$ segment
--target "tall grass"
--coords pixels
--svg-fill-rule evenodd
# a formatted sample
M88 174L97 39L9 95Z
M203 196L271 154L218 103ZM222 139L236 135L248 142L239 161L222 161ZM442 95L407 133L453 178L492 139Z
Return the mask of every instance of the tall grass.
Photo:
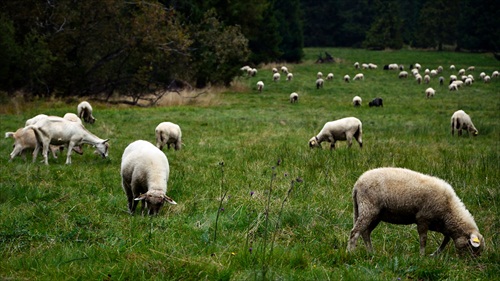
M286 65L295 74L292 81L272 82L271 65L261 66L256 77L239 77L232 88L197 102L173 102L171 106L140 108L93 103L96 124L85 126L99 137L110 138L110 158L105 160L93 155L91 147L85 147L84 155L73 155L72 166L65 165L65 153L57 159L49 158L49 166L31 162L31 155L8 162L12 139L0 141L0 248L3 255L0 265L0 278L18 280L144 280L149 279L172 280L378 280L412 279L485 280L495 279L500 273L499 239L500 133L498 114L500 107L499 79L486 85L477 79L481 71L491 74L499 65L492 56L485 54L438 53L407 50L374 52L348 49L307 49L305 63ZM350 255L345 251L352 222L352 185L365 170L382 166L404 167L439 177L449 182L473 215L486 241L486 252L477 259L459 256L451 243L439 258L420 257L416 227L380 224L371 235L375 251L370 255L362 244ZM134 140L143 139L154 142L154 127L163 120L179 124L183 131L183 150L166 150L171 172L167 192L179 205L163 207L158 217L129 216L126 200L120 181L120 159L124 148ZM383 65L394 62L407 66L419 62L425 68L445 67L444 78L453 73L447 67L454 63L458 69L476 65L476 83L453 94L433 78L430 85L438 91L434 99L425 99L424 92L428 85L417 85L413 79L399 80L396 73L382 70ZM349 150L344 142L338 142L336 150L308 148L307 141L319 131L325 122L348 116L357 116L363 123L363 149L355 143ZM0 107L0 130L14 131L23 125L25 120L39 113L58 115L76 111L76 104L53 100L23 104L14 100ZM478 137L452 137L450 133L450 117L458 108L468 112L479 131ZM314 82L318 71L335 73L334 81L325 81L324 89L316 90ZM334 64L314 64L319 51L327 51L340 60ZM441 242L442 234L430 233L426 253L430 254ZM352 66L355 61L377 63L380 69L356 71ZM365 81L345 83L340 80L344 74L365 73ZM384 99L384 108L368 108L368 101L378 96ZM350 102L356 94L363 98L363 106L355 109ZM290 92L299 92L299 103L291 104L288 100ZM266 83L263 93L258 94L254 86L259 79ZM299 177L302 182L291 185Z

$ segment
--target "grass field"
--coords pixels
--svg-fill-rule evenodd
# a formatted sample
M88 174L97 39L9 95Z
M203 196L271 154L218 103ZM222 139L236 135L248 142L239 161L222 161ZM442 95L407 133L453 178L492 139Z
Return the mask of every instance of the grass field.
M402 50L377 52L347 49L307 49L304 63L286 65L294 75L293 81L272 82L271 65L260 67L256 77L239 77L232 88L217 94L206 94L201 102L190 100L183 105L138 108L92 102L97 123L85 126L98 137L110 139L110 158L100 159L86 146L84 155L73 155L72 165L65 165L65 152L57 159L49 158L49 166L31 162L31 155L8 162L13 139L3 139L0 143L0 280L494 280L500 277L500 190L500 79L494 79L488 85L478 80L481 71L490 74L500 66L491 54L469 54ZM360 238L355 253L346 253L347 242L352 225L352 206L351 191L355 180L366 170L385 166L404 167L441 178L450 183L474 217L486 241L486 251L478 258L458 255L452 242L438 258L428 256L440 245L442 234L430 232L425 257L419 255L418 235L415 226L398 226L381 223L371 235L375 253L368 253ZM165 205L157 217L130 216L127 212L126 197L121 187L120 162L123 149L134 140L142 139L154 142L154 127L165 120L181 125L184 145L181 151L166 150L171 172L167 192L179 205ZM443 65L445 78L457 73L449 70L450 63L461 69L474 64L476 83L451 93L434 78L430 84L437 92L433 99L425 99L424 91L430 85L417 85L414 79L399 80L397 71L382 71L383 64L398 63L408 66L417 62L430 69ZM0 107L0 132L15 131L29 118L41 113L61 116L76 111L77 102L36 100L27 104L7 99ZM336 150L308 148L308 140L319 132L325 122L353 115L363 121L363 149L356 142L349 150L344 142L338 142ZM468 112L479 131L479 137L452 137L450 133L450 117L458 108ZM323 90L314 88L317 71L335 74L334 81L326 81ZM317 54L326 50L339 60L333 64L314 64ZM355 61L378 64L379 69L356 71L352 66ZM358 72L363 72L366 80L344 83L341 79L346 73L352 77ZM384 108L368 108L368 102L377 96L384 99ZM350 104L355 95L360 95L364 103L357 109ZM291 104L287 99L292 91L299 94L299 103ZM254 87L258 80L265 81L264 91L259 94Z

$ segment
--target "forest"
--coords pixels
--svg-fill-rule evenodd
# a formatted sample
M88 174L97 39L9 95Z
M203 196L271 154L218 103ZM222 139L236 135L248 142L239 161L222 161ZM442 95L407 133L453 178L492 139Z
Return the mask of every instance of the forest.
M328 0L321 1L303 0L255 0L250 2L242 0L152 0L148 1L92 0L82 1L56 0L8 0L0 2L0 96L7 98L21 92L26 99L51 96L62 97L90 96L106 101L117 95L129 98L133 103L144 95L174 91L183 88L201 88L211 85L228 86L239 73L240 67L247 64L253 66L273 62L300 62L304 55L303 47L345 47L378 50L412 48L469 52L498 52L500 41L499 18L495 13L500 9L498 1L446 0Z

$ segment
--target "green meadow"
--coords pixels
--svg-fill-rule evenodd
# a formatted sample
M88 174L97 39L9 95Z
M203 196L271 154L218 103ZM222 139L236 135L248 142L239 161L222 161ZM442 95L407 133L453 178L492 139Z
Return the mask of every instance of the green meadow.
M109 160L93 154L93 147L85 146L83 155L72 154L72 165L65 165L66 150L56 159L49 157L49 166L43 165L41 155L33 164L31 153L8 162L13 139L0 140L0 280L494 280L500 277L500 119L500 78L486 84L479 80L479 72L491 73L500 69L500 63L490 54L476 54L409 50L376 52L352 49L306 49L305 61L300 64L285 64L294 75L293 81L273 82L271 68L282 64L259 66L256 77L239 76L230 88L218 91L208 90L199 96L148 108L102 103L91 100L97 121L85 128L101 138L110 138ZM368 169L387 166L406 168L441 178L450 183L473 216L485 240L486 248L480 257L475 258L457 253L452 242L439 257L429 256L443 240L440 233L430 232L425 256L420 256L416 225L405 226L382 223L372 233L373 253L367 252L361 238L354 253L345 253L353 219L351 191L356 179ZM140 138L155 143L154 128L163 121L178 123L182 129L184 147L179 151L164 149L171 166L167 192L179 205L165 205L156 217L127 214L127 198L121 187L120 168L121 155L128 144ZM27 119L41 113L60 116L75 111L79 100L34 100L26 103L3 96L0 108L0 132L5 133L22 127ZM329 143L323 143L323 149L309 149L308 140L317 134L326 122L353 115L363 122L363 149L354 141L350 148L343 142L337 142L336 150L329 150ZM398 71L383 71L383 64L402 63L406 68L418 62L425 70L444 66L445 86L440 86L437 77L433 77L429 85L418 85L413 78L398 79ZM453 112L460 109L467 111L479 132L478 137L451 135L450 119ZM449 92L447 86L450 75L467 66L475 66L473 85L460 88L458 92ZM315 82L318 70L325 74L334 73L334 80L325 82L323 89L316 89ZM327 51L336 58L336 63L314 64L319 53ZM353 62L378 64L376 70L354 70ZM361 71L366 80L343 83L342 78L346 73L352 77ZM383 98L384 107L369 107L367 103L377 96ZM430 86L436 90L435 98L427 99L424 92ZM355 108L351 99L357 95L363 99L362 106ZM299 103L289 103L289 95L293 92L299 93ZM258 94L255 84L261 79L265 84L263 92ZM449 70L451 63L457 67L456 71Z

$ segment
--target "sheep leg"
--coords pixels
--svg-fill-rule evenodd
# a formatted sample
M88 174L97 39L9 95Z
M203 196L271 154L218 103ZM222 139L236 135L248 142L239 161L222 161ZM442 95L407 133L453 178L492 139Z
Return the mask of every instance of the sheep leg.
M428 228L427 225L423 224L417 224L417 229L419 236L420 250L420 254L421 256L425 255L425 249L426 245Z
M364 241L366 247L369 252L373 252L370 235L373 230L377 225L381 221L376 219L376 214L367 214L369 215L364 214L363 210L361 210L358 219L355 224L355 225L351 231L351 233L348 247L348 251L354 250L356 246L356 242L360 234Z
M440 246L431 256L433 256L437 255L442 252L450 240L451 239L450 236L445 236Z

